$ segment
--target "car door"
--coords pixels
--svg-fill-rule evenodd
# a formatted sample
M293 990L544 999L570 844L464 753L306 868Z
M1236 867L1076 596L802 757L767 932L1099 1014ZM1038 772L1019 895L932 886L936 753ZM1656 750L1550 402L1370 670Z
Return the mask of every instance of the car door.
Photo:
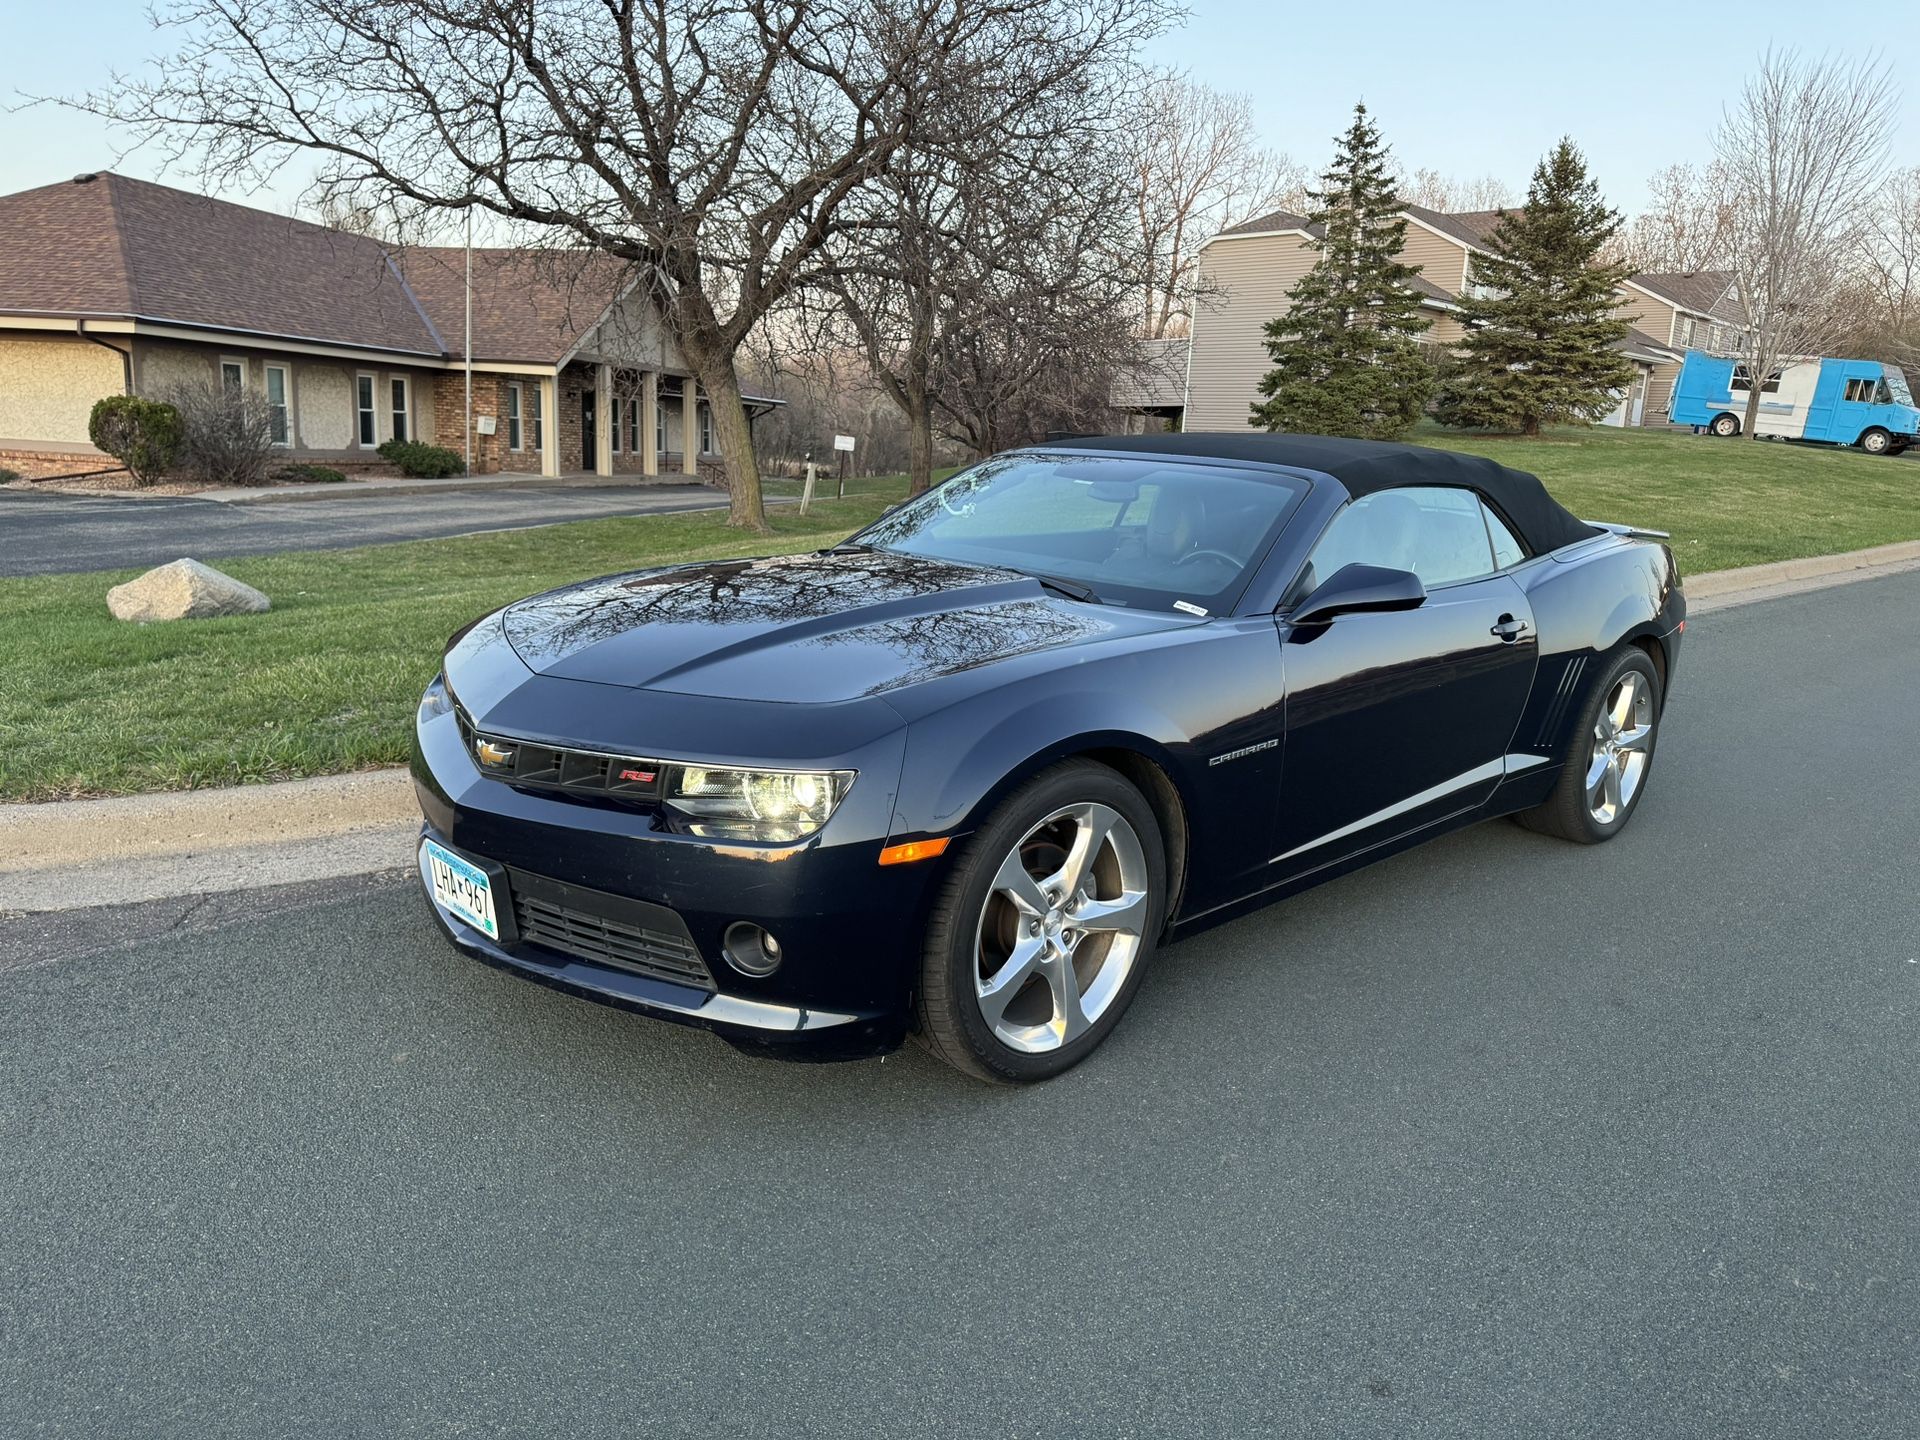
M1317 868L1485 801L1504 773L1504 757L1531 687L1539 647L1526 594L1506 570L1527 557L1510 530L1471 490L1407 486L1350 501L1329 525L1288 596L1291 604L1347 563L1363 563L1414 571L1428 588L1426 600L1411 611L1342 614L1323 624L1295 626L1280 617L1286 701L1284 765L1273 861L1276 880Z

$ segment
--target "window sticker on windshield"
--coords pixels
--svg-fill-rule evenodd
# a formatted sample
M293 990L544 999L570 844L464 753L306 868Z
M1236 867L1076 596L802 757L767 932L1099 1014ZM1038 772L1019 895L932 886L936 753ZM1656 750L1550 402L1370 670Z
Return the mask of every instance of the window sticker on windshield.
M1177 600L1173 602L1174 608L1204 618L1210 613L1203 607L1184 600Z

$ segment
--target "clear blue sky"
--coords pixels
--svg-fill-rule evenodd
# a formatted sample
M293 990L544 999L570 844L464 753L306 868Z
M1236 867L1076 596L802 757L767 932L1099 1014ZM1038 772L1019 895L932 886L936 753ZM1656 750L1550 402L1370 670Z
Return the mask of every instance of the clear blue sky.
M1645 176L1669 162L1702 156L1721 109L1767 44L1805 43L1811 18L1824 12L1804 0L1712 5L1686 0L1632 10L1567 5L1556 0L1439 5L1380 0L1288 4L1278 0L1192 0L1190 22L1158 44L1156 58L1216 87L1251 95L1268 142L1317 170L1355 99L1365 99L1405 164L1465 176L1492 173L1521 193L1535 159L1563 132L1583 146L1610 200L1629 211L1642 203ZM1 0L0 48L8 57L0 97L17 104L13 88L55 93L86 90L165 51L165 38L150 30L140 4L120 0L67 0L33 6ZM117 162L115 137L97 122L45 106L0 112L0 194L116 165L127 173L152 177L158 160L138 152ZM1851 11L1860 24L1827 26L1818 41L1842 56L1920 54L1920 5L1900 0ZM1896 160L1920 165L1920 100L1912 100L1901 118ZM265 201L289 209L299 185L288 181Z

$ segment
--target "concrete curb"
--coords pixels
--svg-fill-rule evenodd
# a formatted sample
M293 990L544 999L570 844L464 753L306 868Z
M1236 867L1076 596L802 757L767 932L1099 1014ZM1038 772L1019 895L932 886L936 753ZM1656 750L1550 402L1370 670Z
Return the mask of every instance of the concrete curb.
M315 500L485 492L502 489L556 488L579 489L622 488L637 491L698 489L711 499L701 499L701 505L725 505L726 493L693 480L669 479L639 480L631 476L548 477L539 475L506 474L490 476L461 476L438 479L366 480L298 486L203 490L184 497L230 505L294 503Z
M0 911L49 911L370 873L408 866L420 818L407 769L394 768L234 788L33 804L0 804ZM1689 577L1685 587L1691 613L1698 614L1920 568L1920 542L1904 542L1841 555L1801 559Z

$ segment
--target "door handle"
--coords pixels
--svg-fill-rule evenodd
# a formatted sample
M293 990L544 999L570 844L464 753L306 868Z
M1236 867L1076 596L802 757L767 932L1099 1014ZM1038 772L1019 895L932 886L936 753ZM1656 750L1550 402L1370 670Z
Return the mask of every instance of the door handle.
M1498 622L1490 628L1490 633L1506 643L1514 643L1525 634L1528 628L1527 622L1517 619L1509 614L1503 614Z

